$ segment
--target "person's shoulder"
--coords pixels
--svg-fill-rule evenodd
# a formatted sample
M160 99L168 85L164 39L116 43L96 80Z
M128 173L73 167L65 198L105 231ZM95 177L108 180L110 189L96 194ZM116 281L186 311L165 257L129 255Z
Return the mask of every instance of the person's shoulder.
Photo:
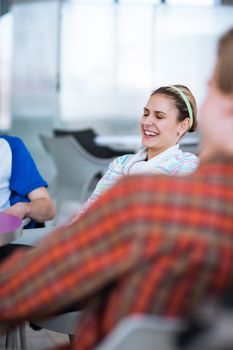
M121 165L125 164L126 161L130 159L133 155L134 154L124 154L126 155L122 155L114 159L113 163L118 164L123 164Z
M5 135L0 135L0 143L6 145L4 144L9 144L9 142L7 140L7 136Z
M181 151L177 157L179 159L182 161L182 160L186 160L195 161L199 163L199 158L193 153L189 152L185 152Z
M6 135L1 135L1 138L8 142L8 144L9 144L11 148L20 147L25 147L24 143L23 142L20 138L16 136Z
M196 170L200 162L198 157L194 154L189 152L183 152L181 151L176 157L177 164L176 167L176 174L179 175L188 174Z
M11 151L12 155L13 162L14 164L22 161L23 160L25 165L25 163L27 160L31 165L32 161L32 157L30 152L22 140L22 139L16 136L3 135L5 136L3 137L7 142Z
M6 151L9 151L10 153L11 149L9 142L8 142L6 137L4 136L6 135L0 135L0 139L1 153L4 154L5 154Z
M127 154L123 155L119 157L122 163L123 161L123 164L126 160L130 159L135 155L133 154Z

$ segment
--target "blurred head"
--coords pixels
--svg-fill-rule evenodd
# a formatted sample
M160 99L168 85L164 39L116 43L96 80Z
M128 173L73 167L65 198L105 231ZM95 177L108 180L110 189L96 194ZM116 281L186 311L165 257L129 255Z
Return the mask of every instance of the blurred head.
M178 143L182 136L187 132L191 132L197 129L197 111L195 98L187 87L182 85L174 85L172 86L165 86L159 88L153 92L144 108L144 112L141 119L142 141L143 145L148 148L148 160Z
M218 46L217 59L212 76L209 82L208 93L201 107L202 140L200 156L204 159L219 155L233 156L233 28L220 38Z

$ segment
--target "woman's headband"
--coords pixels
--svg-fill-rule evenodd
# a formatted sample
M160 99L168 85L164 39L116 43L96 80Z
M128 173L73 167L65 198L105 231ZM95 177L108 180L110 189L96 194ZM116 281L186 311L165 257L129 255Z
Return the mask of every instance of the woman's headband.
M171 85L171 88L175 89L180 95L183 99L185 103L188 110L190 120L190 124L189 129L190 130L191 126L192 128L193 122L193 115L192 108L190 102L188 98L182 90L173 85Z

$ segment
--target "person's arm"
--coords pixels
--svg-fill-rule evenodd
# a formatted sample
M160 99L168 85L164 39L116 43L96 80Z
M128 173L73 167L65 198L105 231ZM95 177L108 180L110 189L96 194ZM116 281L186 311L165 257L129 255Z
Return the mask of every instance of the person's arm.
M33 219L37 222L42 222L50 220L54 217L55 213L55 209L52 201L47 191L43 186L34 190L27 195L31 202L19 202L10 207L5 211L22 219L29 218Z
M34 319L51 314L62 309L71 304L80 301L91 293L106 285L118 276L123 274L138 261L141 253L141 244L136 240L137 222L133 219L136 213L134 207L139 202L137 197L130 197L130 192L134 191L134 186L118 186L105 194L75 222L71 225L58 228L29 252L19 251L0 265L0 318L1 326L13 325L24 319ZM124 229L129 223L133 220L130 231ZM125 215L126 206L129 211L129 216ZM129 199L122 202L122 195Z
M12 153L12 166L9 185L11 193L10 200L10 208L6 211L22 218L26 218L28 217L38 222L42 222L54 218L54 208L52 202L46 189L47 185L48 185L41 175L28 149L20 138L12 136L5 136L6 141L9 143ZM31 201L34 203L27 203Z

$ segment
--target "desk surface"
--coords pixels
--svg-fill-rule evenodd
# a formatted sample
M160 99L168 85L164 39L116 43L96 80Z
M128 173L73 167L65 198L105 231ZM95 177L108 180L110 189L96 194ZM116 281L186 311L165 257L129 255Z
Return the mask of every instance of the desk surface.
M45 237L56 228L54 227L44 227L46 228L41 228L27 229L23 230L23 232L22 236L12 242L12 244L16 244L32 246L36 246L38 241Z
M22 233L22 220L10 214L2 212L0 212L0 246L7 244L18 238Z
M100 146L108 146L115 149L119 150L122 149L129 149L133 151L133 152L138 150L142 147L141 140L141 136L139 135L100 135L95 137L95 143L99 145Z
M139 135L100 135L95 137L95 141L98 145L115 147L119 149L122 148L130 148L133 150L139 150L141 146L142 148L141 140L141 136ZM180 144L185 146L192 145L197 145L199 141L199 138L197 134L187 134L180 140Z

